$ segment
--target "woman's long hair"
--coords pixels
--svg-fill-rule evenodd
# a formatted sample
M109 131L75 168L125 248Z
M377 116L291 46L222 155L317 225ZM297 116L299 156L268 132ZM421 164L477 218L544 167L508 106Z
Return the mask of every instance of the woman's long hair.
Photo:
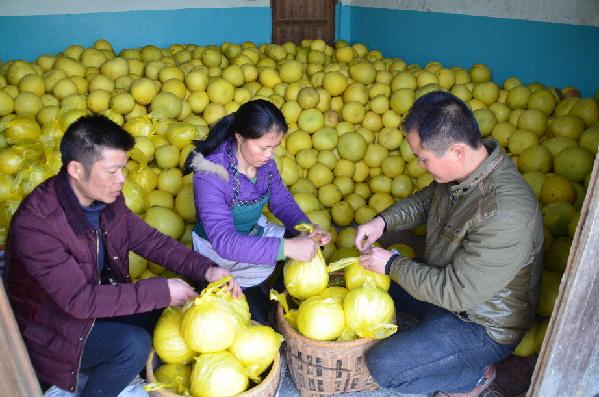
M196 153L200 153L204 156L208 155L227 139L237 133L247 139L256 139L261 137L275 127L282 133L287 132L287 125L281 111L271 102L261 99L247 102L240 106L238 110L224 117L212 126L206 139L201 141L197 141L194 149L188 156L186 160L184 170L188 174L191 170L191 162Z

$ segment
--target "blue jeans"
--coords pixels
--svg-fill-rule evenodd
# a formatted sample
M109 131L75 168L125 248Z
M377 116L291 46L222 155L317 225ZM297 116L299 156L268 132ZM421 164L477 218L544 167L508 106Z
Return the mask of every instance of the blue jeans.
M396 310L408 313L418 318L420 322L407 331L399 332L377 343L366 355L366 363L372 375L381 387L391 389L408 394L425 394L437 391L456 392L466 392L472 390L482 376L486 366L499 361L510 355L516 345L500 344L488 336L483 326L462 320L450 312L432 304L416 300L396 284L392 283L390 293L396 303Z
M144 369L152 344L152 330L162 310L156 310L151 312L107 319L100 319L96 321L86 341L81 361L81 369L89 373L89 377L85 386L81 393L81 397L89 397L104 396L115 397Z

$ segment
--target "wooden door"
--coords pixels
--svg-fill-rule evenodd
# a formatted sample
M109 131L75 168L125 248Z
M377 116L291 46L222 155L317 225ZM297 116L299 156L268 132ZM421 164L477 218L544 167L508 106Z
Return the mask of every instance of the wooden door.
M272 12L272 43L281 44L288 41L298 43L303 39L321 39L332 45L335 38L335 0L271 0Z

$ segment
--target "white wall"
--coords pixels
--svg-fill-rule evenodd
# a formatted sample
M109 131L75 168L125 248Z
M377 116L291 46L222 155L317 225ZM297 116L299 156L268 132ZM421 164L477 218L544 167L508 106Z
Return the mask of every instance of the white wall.
M454 0L450 1L446 0L341 0L342 5L347 5L363 7L384 8L430 12L435 12L504 18L569 24L594 26L599 27L599 0Z
M222 8L245 7L270 7L270 0L264 0L144 0L121 0L117 1L111 0L0 0L0 16L20 16L91 13L102 12L114 12L148 10L170 10L192 8Z

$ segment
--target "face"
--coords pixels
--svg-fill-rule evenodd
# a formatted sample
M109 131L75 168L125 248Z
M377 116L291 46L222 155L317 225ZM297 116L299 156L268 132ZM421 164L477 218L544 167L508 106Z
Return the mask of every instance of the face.
M446 183L454 181L458 179L460 175L459 168L459 154L451 148L447 150L445 154L441 157L439 157L432 151L425 149L421 146L421 141L419 135L416 131L410 131L407 135L408 144L417 158L420 166L428 171L438 183Z
M128 157L126 152L118 149L106 149L102 151L102 157L92 165L91 171L87 176L82 164L74 161L69 163L68 169L73 189L82 206L89 206L95 201L103 202L108 204L114 202L121 192L125 179L123 172L124 167L126 166Z
M259 138L255 139L247 139L238 134L235 134L238 144L238 151L241 156L240 162L242 160L252 166L258 168L264 165L267 161L273 157L275 150L280 144L283 137L283 133L275 127L274 127Z

